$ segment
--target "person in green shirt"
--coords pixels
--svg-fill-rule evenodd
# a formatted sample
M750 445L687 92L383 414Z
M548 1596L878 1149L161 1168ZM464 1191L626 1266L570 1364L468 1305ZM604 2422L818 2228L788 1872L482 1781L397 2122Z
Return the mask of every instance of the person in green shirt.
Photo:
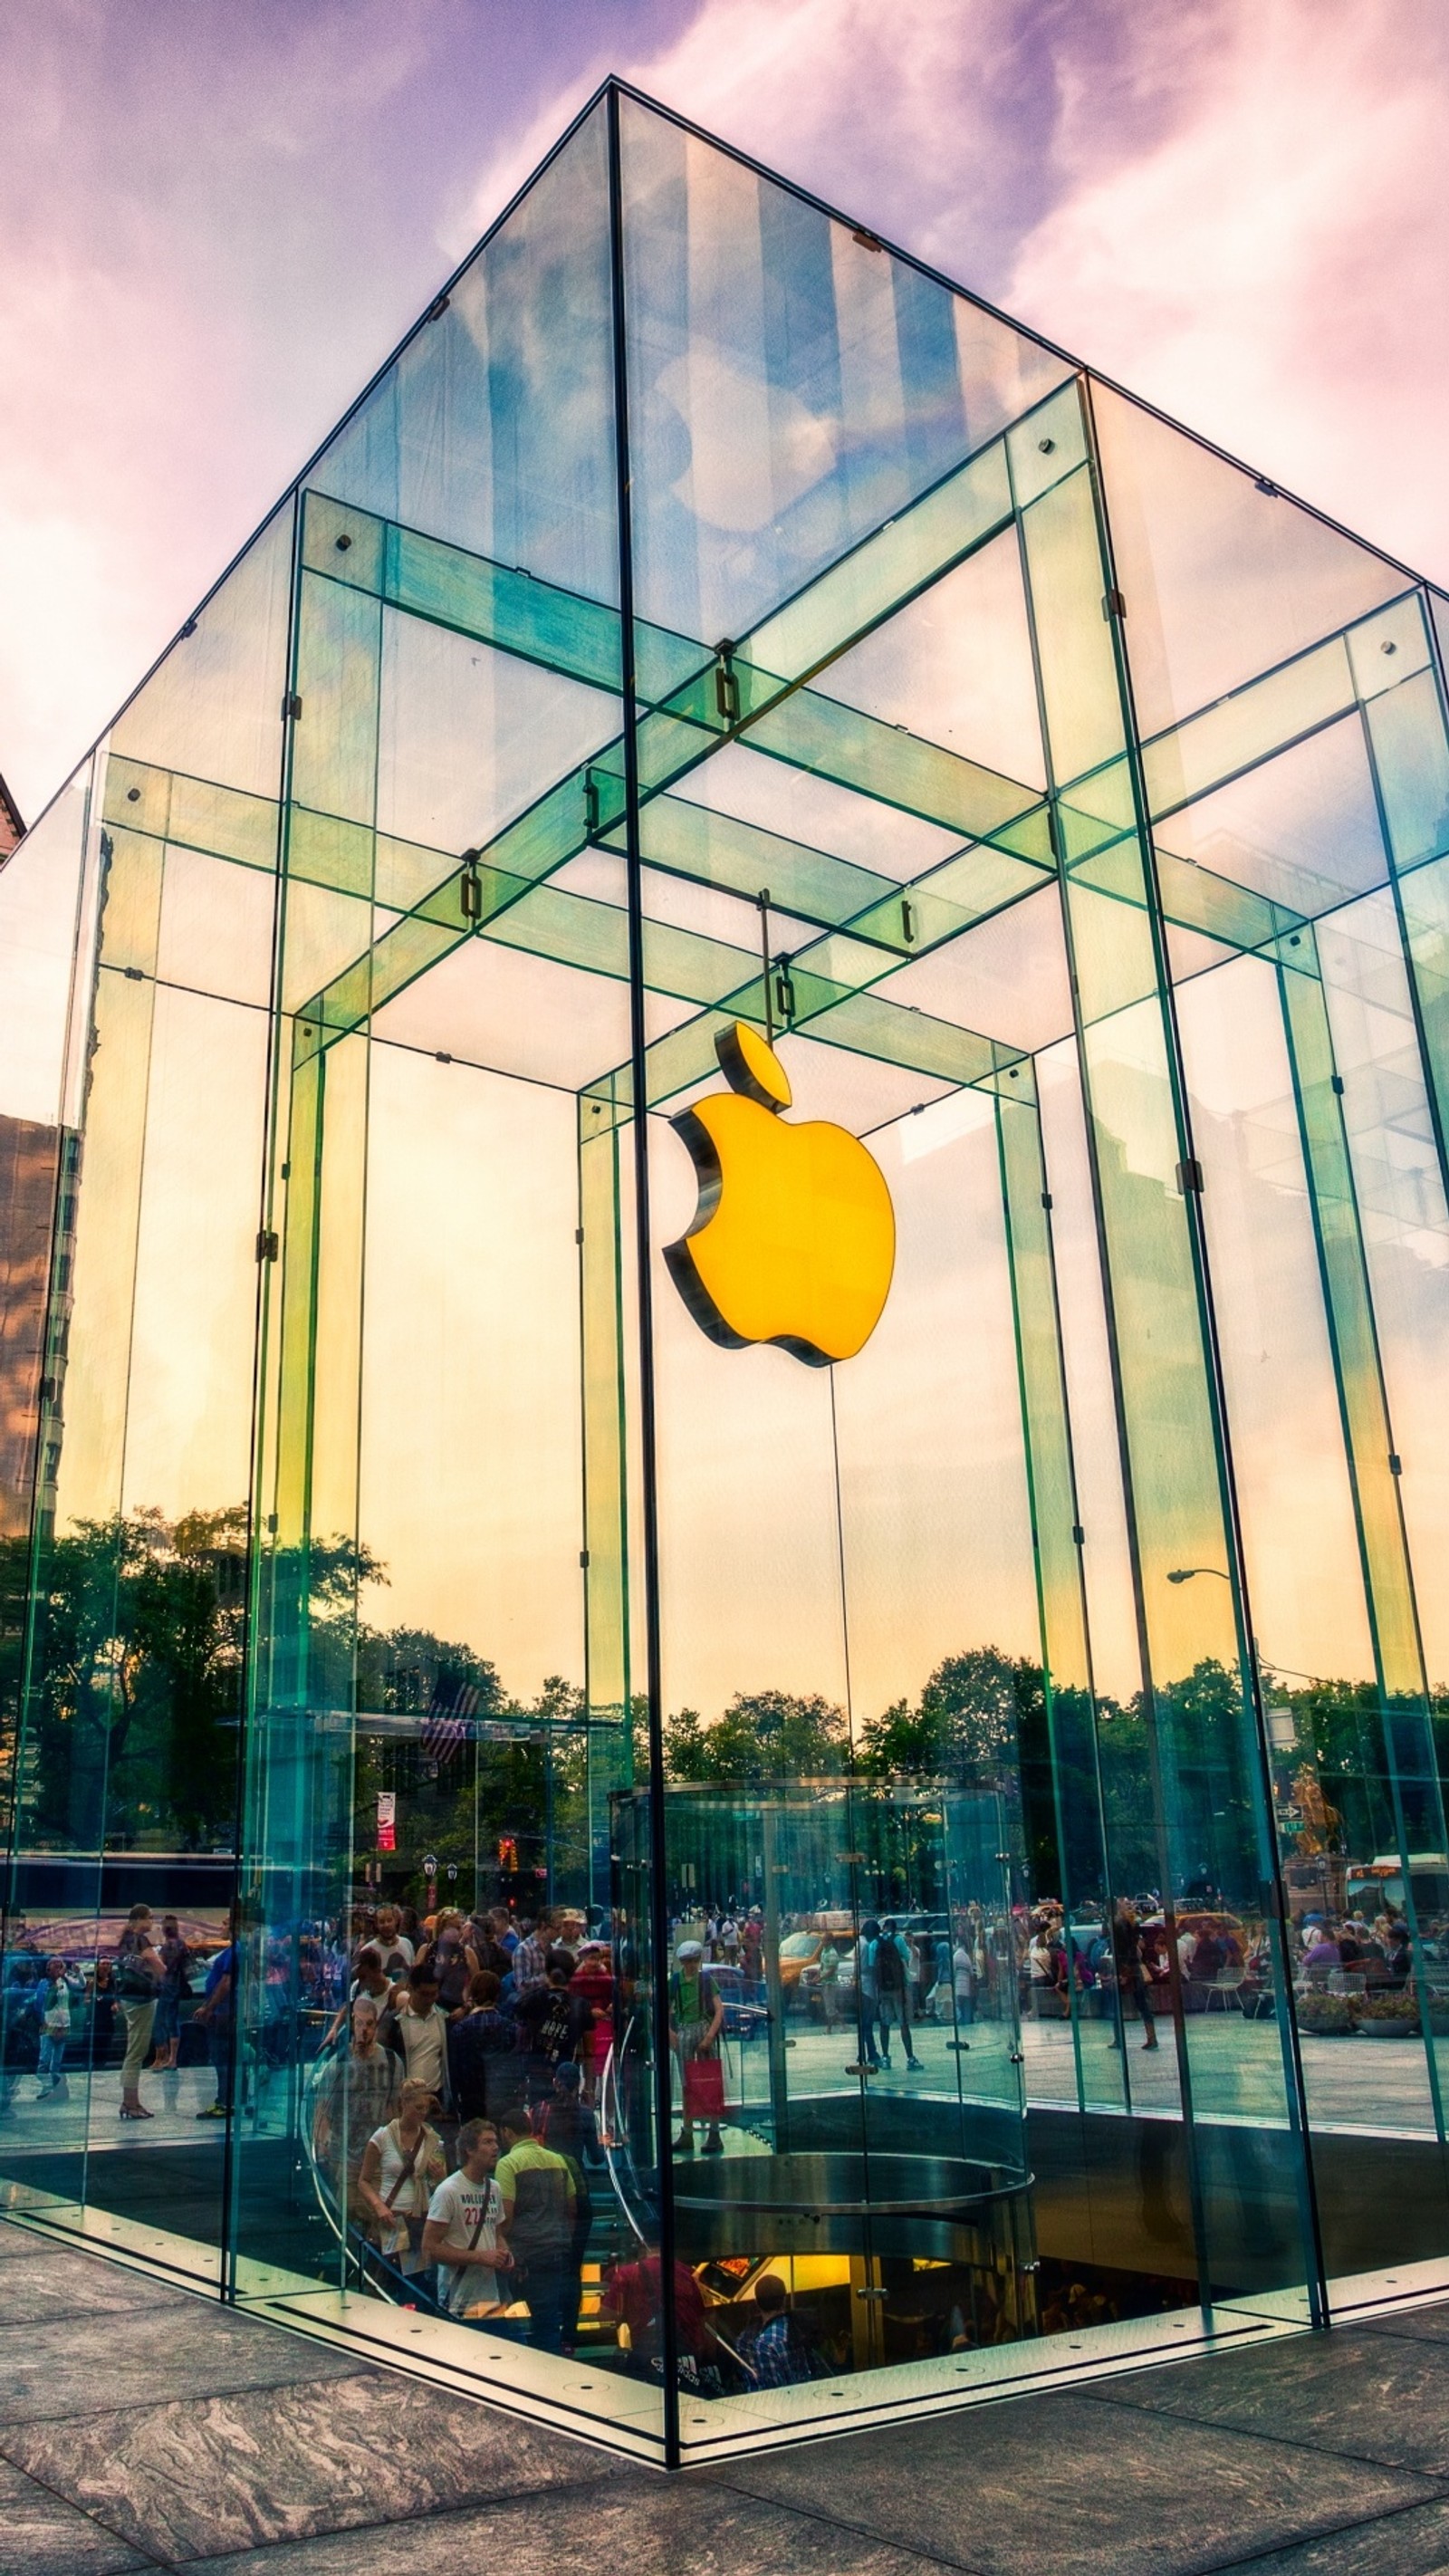
M575 2184L567 2159L533 2138L527 2110L520 2104L502 2113L497 2126L505 2148L494 2177L503 2207L498 2239L514 2260L511 2281L517 2284L529 2310L529 2342L536 2348L558 2353L562 2350L565 2310L565 2289L576 2210Z
M670 1977L668 1995L670 2044L679 2058L683 2104L680 2135L673 2141L675 2154L693 2153L695 2117L701 2118L706 2126L704 2154L723 2153L718 2114L723 2108L722 2072L717 2052L724 2018L723 2003L716 1984L704 1968L702 1944L687 1939L677 1946L675 1973Z

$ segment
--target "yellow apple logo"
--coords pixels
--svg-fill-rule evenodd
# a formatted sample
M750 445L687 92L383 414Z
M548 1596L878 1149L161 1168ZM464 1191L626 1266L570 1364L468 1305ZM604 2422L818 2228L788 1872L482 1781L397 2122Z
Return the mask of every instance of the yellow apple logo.
M737 1022L718 1036L715 1049L732 1090L707 1097L672 1121L694 1159L699 1181L699 1209L688 1233L665 1249L665 1259L687 1307L708 1337L729 1348L774 1342L813 1366L850 1358L864 1346L883 1311L893 1272L895 1233L891 1198L878 1164L858 1138L831 1122L787 1123L780 1115L792 1102L788 1078L772 1048L748 1026Z

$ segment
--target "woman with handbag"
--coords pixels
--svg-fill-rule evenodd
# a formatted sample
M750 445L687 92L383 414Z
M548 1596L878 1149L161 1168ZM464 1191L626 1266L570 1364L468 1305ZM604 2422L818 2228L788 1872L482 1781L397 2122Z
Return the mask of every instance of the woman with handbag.
M149 2119L154 2115L142 2106L139 2095L139 2080L153 2033L158 1999L166 1971L165 1963L155 1946L151 1909L143 1903L133 1906L117 1946L115 1985L127 2036L122 2072L122 2097L119 2116L126 2120Z
M446 2174L447 2159L440 2139L429 2124L428 2115L437 2108L437 2097L427 2085L407 2080L401 2086L397 2116L368 2140L359 2176L358 2197L370 2216L372 2241L387 2260L406 2276L423 2269L423 2233L431 2198Z
M705 2125L704 2154L723 2153L720 2124L725 2114L723 2070L717 2051L724 2018L723 2004L714 1982L704 1969L702 1943L688 1939L679 1944L668 1991L669 2041L679 2059L683 2099L681 2133L673 2142L675 2154L693 2154L695 2121Z

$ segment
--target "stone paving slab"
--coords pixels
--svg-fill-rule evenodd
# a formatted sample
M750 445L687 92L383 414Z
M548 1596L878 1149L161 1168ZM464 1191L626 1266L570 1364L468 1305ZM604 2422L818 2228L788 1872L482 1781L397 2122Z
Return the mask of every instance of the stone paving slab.
M131 2313L152 2321L167 2313L194 2316L197 2307L194 2297L122 2265L50 2245L32 2235L26 2242L40 2247L46 2259L40 2261L6 2260L0 2263L0 2328L22 2324L40 2324L66 2317ZM19 2231L0 2226L0 2235L15 2236ZM4 2406L4 2394L0 2391L0 2414Z
M1449 2302L1441 2302L1420 2308L1395 2310L1375 2318L1366 2319L1352 2330L1374 2335L1403 2336L1425 2341L1449 2343Z
M0 2460L0 2564L9 2576L123 2576L123 2572L151 2566L154 2562L125 2543L114 2532Z
M1389 2514L1370 2523L1252 2560L1243 2576L1449 2576L1449 2504L1448 2500Z
M1084 2394L1101 2404L1252 2433L1312 2447L1320 2452L1449 2477L1449 2344L1338 2329L1325 2336L1299 2337L1238 2352L1227 2369L1207 2357L1101 2384Z
M1435 2496L1431 2483L1406 2471L1341 2458L1208 2423L1185 2425L1132 2407L1103 2405L1075 2392L1057 2392L720 2466L700 2476L772 2502L820 2510L864 2533L910 2548L943 2567L968 2567L975 2576L1040 2576L1044 2567L1071 2569L1071 2576L1189 2576Z
M268 2386L297 2379L332 2380L353 2374L360 2368L356 2356L314 2344L310 2348L264 2323L194 2296L150 2308L113 2310L36 2322L0 2324L0 2451L15 2457L7 2432L34 2421L42 2424L131 2406L154 2412L170 2400L193 2405L209 2394ZM77 2450L91 2449L100 2436L75 2436Z
M92 2416L82 2427L73 2420L0 2423L0 2450L23 2470L164 2560L182 2562L391 2521L409 2524L416 2544L415 2517L561 2484L596 2486L626 2471L611 2454L399 2375L368 2368L314 2384L310 2361L331 2358L283 2333L271 2334L280 2354L274 2385ZM144 2360L138 2360L138 2393L144 2388Z
M468 2513L432 2517L422 2531L412 2522L315 2539L257 2556L249 2554L194 2561L187 2576L360 2576L418 2576L430 2569L582 2568L608 2570L608 2576L930 2576L931 2562L889 2543L867 2539L826 2521L713 2489L706 2494L695 2482L633 2472L617 2486L573 2489Z
M121 2576L157 2566L210 2576L414 2576L442 2565L576 2564L615 2576L1072 2576L1449 2576L1449 2303L1087 2384L695 2469L674 2480L574 2440L0 2222L0 2568L5 2576Z

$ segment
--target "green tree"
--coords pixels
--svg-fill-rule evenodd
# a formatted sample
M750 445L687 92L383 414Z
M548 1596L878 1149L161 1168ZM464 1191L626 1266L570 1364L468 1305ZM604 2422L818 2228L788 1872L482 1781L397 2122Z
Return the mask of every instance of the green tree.
M678 1781L754 1787L842 1775L848 1766L848 1730L844 1713L820 1695L802 1696L778 1690L737 1694L720 1718L707 1727L696 1711L685 1708L665 1723L664 1742L666 1778Z

